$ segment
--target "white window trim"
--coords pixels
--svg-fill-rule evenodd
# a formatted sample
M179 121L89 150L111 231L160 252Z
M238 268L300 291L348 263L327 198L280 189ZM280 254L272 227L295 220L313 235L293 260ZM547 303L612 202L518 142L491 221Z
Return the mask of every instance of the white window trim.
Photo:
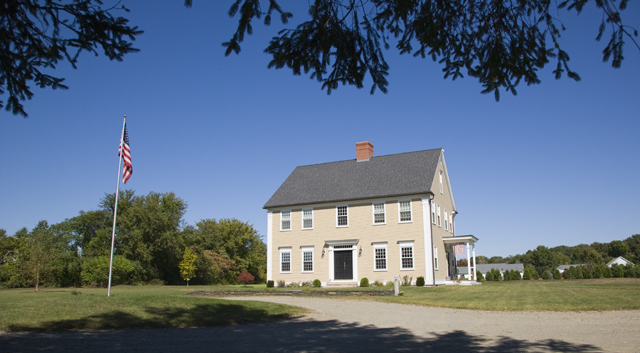
M292 260L292 256L291 247L282 247L284 248L279 248L279 253L280 273L292 273L292 265L293 261ZM290 267L289 271L283 271L282 268L283 261L282 260L282 254L284 253L289 253L289 267Z
M436 225L436 211L435 202L432 200L430 201L431 205L431 210L432 224Z
M293 218L291 209L283 209L285 210L280 210L280 231L291 231L293 227L291 226L293 225L292 222ZM289 229L284 229L282 228L283 220L283 212L289 212L289 220L290 224L289 225Z
M411 199L400 199L402 200L398 200L398 223L412 223L413 221L413 216L412 205L413 203ZM407 221L401 221L401 210L400 203L402 202L409 202L409 209L411 220Z
M303 208L301 212L301 229L304 230L313 230L314 228L314 215L313 208ZM309 228L305 228L304 225L304 212L306 211L311 211L311 220L312 226Z
M349 206L347 205L336 205L336 227L342 228L345 227L349 227ZM339 207L346 207L347 213L346 218L347 216L347 224L345 225L338 225L338 211Z
M444 210L444 221L445 227L444 227L448 232L448 214L447 210Z
M386 206L386 202L384 201L374 202L372 204L372 224L375 225L386 225L387 217ZM376 223L375 220L375 205L378 204L382 204L383 206L383 210L384 222L380 223Z
M439 270L438 267L438 250L437 246L434 246L434 270Z
M400 241L402 242L398 242L399 247L400 263L400 270L402 271L406 271L415 270L415 266L416 258L414 243L413 241ZM409 247L413 250L411 251L412 255L412 265L414 265L410 268L403 268L402 259L403 259L402 254L402 249Z
M387 272L388 270L388 254L387 243L385 242L382 242L378 243L372 243L373 247L373 266L374 272ZM383 269L377 269L376 266L376 253L375 249L385 249L385 268Z
M301 263L302 273L314 273L315 268L315 264L314 262L315 258L314 253L314 247L312 246L305 246L301 247ZM306 252L310 252L311 254L311 260L312 270L310 271L305 271L304 268L304 262L305 264L304 257L304 253Z
M437 226L440 227L441 227L441 210L440 205L437 204L436 206L437 208L437 212L436 216L437 220Z

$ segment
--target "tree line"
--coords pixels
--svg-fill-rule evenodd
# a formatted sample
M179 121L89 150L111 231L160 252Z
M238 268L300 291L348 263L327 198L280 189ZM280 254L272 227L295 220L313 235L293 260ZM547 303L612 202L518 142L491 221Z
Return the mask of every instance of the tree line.
M615 240L608 243L603 243L595 242L589 245L583 244L572 246L560 246L549 248L542 245L533 250L530 250L523 254L512 255L507 257L495 256L491 257L481 256L477 256L476 260L478 264L507 263L510 264L521 263L534 269L538 276L542 276L548 270L551 274L560 265L585 265L592 273L596 267L600 271L605 271L602 266L611 260L620 256L632 262L636 265L640 265L640 234L635 234L621 241ZM458 261L458 266L467 266L467 259Z
M113 273L112 285L150 283L183 284L179 266L187 249L196 256L192 284L236 283L239 274L247 272L255 277L256 283L264 282L266 270L266 246L252 225L235 219L204 219L191 226L182 220L188 204L172 192L164 193L151 192L147 195L137 196L133 190L120 191L115 234ZM98 210L80 211L77 216L52 225L42 220L30 231L23 227L11 236L0 228L0 280L2 285L7 287L54 286L107 286L108 278L115 193L106 195L101 199Z

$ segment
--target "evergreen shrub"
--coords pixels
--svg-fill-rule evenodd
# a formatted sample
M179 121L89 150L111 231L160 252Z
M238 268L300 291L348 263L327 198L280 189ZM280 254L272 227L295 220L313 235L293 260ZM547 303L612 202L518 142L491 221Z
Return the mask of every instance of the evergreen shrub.
M321 286L321 281L319 279L315 279L313 282L313 287L320 288Z
M542 279L544 280L548 280L552 279L552 277L549 271L547 270L548 271L544 271L542 275Z
M423 276L419 276L416 280L416 286L421 287L423 287L425 284L425 280Z
M559 280L563 277L562 276L559 270L557 268L555 269L554 270L553 275L553 279L555 280Z
M267 283L267 288L274 288L274 281L272 280L268 280Z
M581 266L576 266L574 270L575 274L575 278L578 279L582 279L584 278L582 268Z
M486 274L486 281L494 281L494 276L492 271L488 271Z
M360 283L360 287L369 287L369 282L368 278L365 277L361 279Z
M585 279L589 279L593 278L592 273L588 266L582 266L582 270L583 278Z
M610 278L612 277L612 273L611 268L607 267L609 266L604 265L602 268L603 272L603 276L606 278Z
M481 282L485 280L483 275L480 271L476 271L476 280Z
M602 278L603 276L603 274L602 265L595 265L593 271L593 277L596 278Z

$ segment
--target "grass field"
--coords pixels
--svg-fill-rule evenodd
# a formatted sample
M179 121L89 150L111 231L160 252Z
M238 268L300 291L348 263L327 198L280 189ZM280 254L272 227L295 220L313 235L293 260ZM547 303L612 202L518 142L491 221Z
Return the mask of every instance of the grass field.
M265 285L245 286L192 286L188 288L181 286L113 286L111 298L106 296L106 289L82 288L79 294L73 295L74 289L58 288L46 288L39 293L29 289L0 289L0 330L22 331L29 330L120 329L156 328L169 327L197 327L226 325L273 320L302 314L305 310L301 308L269 303L245 301L231 303L221 299L186 296L187 292L203 290L267 290ZM478 286L401 287L402 297L355 297L361 300L372 300L408 304L465 309L511 311L577 311L640 310L640 279L599 279L593 280L487 282ZM305 288L302 290L326 290L326 288ZM357 289L380 290L371 287ZM275 292L281 289L270 289Z
M117 286L112 288L111 297L107 297L107 289L82 288L78 290L80 294L71 294L77 290L64 288L46 288L38 293L30 289L0 289L0 330L22 331L29 330L119 329L128 329L172 327L192 327L215 326L265 321L298 315L306 311L301 308L262 302L230 302L225 300L185 296L186 287L154 286ZM191 286L188 291L210 289L212 286Z
M479 286L444 286L419 288L415 287L400 287L405 295L397 297L372 297L367 299L388 302L465 309L507 311L593 311L616 310L640 310L640 279L621 279L604 279L543 281L486 282Z

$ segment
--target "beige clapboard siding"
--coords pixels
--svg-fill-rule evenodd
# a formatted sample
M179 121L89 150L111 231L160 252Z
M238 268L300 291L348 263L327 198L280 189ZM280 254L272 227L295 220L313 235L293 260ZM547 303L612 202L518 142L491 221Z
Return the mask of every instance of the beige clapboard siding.
M306 281L317 279L325 282L330 278L328 251L322 256L325 241L355 239L359 239L358 248L362 247L363 253L357 256L357 281L366 276L370 281L379 280L385 281L392 280L394 276L411 276L414 280L419 276L425 276L423 225L422 220L422 202L420 198L412 198L412 223L399 223L398 199L385 199L348 203L349 227L336 227L336 205L313 207L314 230L302 230L302 208L291 208L292 231L280 231L280 210L273 211L273 254L269 260L273 265L273 280L298 281ZM398 241L414 241L414 270L400 270L400 250ZM387 271L374 271L374 254L372 242L384 242L387 241ZM302 273L302 246L314 246L314 273ZM280 273L280 247L291 247L292 269L290 274ZM385 214L386 225L373 225L373 201L384 201L386 206Z

